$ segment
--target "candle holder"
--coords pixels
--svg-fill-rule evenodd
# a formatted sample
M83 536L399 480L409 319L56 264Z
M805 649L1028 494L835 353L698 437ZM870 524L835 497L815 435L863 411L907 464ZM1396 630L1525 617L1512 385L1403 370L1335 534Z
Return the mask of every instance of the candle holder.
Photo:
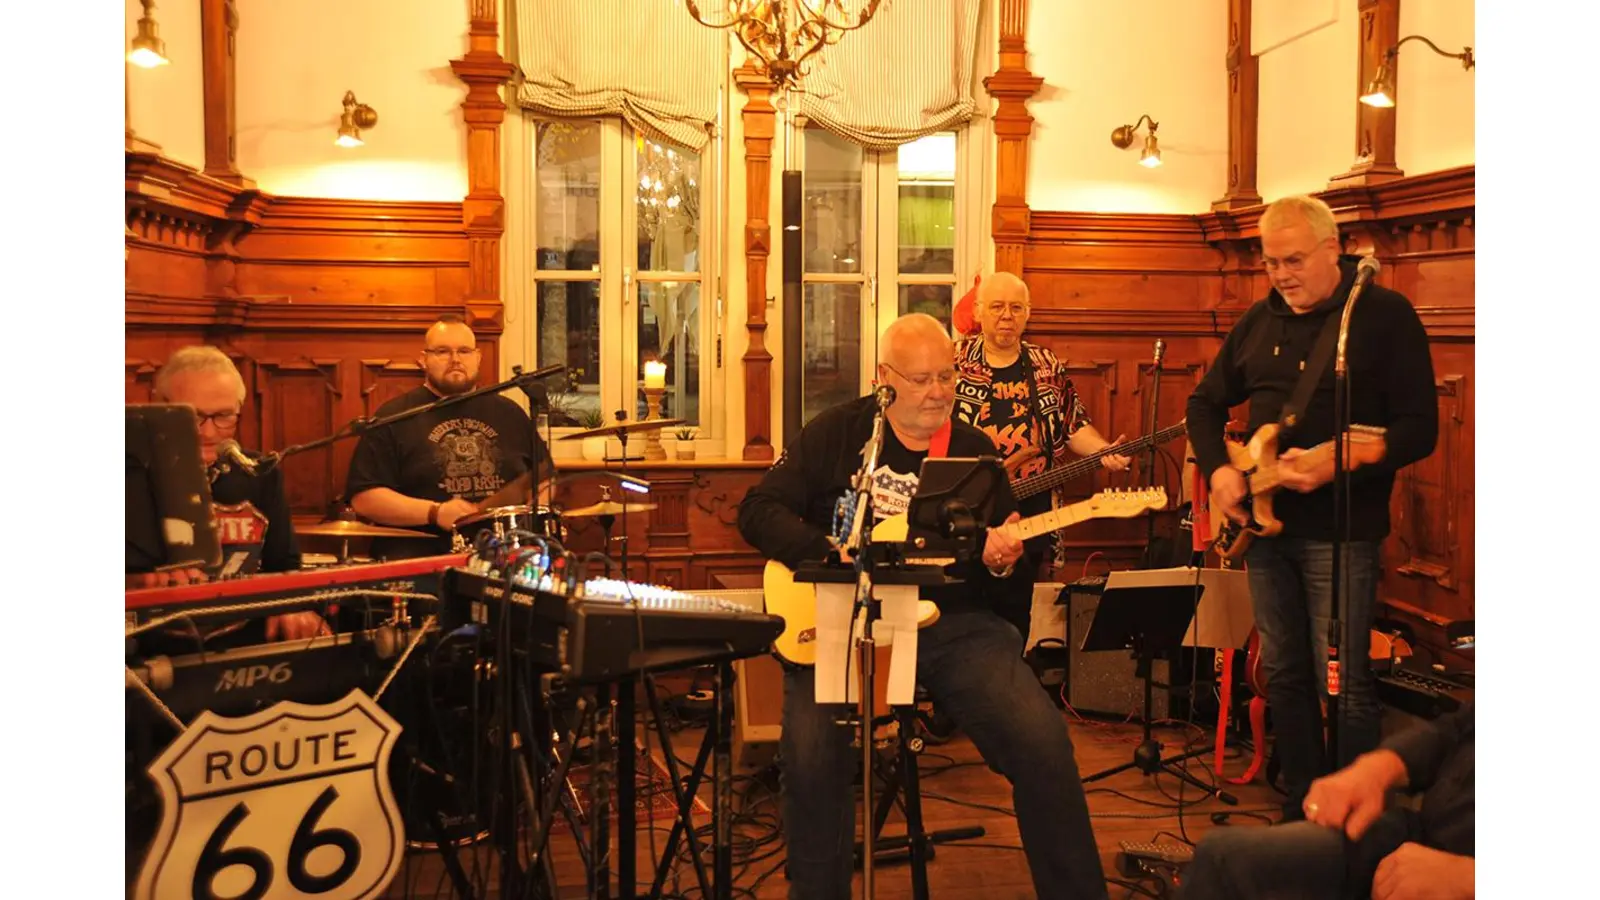
M660 440L660 428L644 432L644 459L655 460L665 460L667 456ZM661 409L665 388L644 387L642 390L646 398L647 408L646 421L662 419Z

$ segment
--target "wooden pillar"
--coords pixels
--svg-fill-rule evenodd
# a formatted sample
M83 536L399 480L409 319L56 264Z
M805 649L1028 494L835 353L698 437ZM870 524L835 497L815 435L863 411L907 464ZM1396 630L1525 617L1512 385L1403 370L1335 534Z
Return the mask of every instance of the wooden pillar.
M255 183L240 174L237 163L236 123L236 36L239 24L236 0L201 0L203 114L204 128L204 174L252 189Z
M1357 83L1351 99L1358 111L1355 160L1350 170L1331 179L1328 188L1352 187L1376 184L1404 177L1396 162L1396 134L1394 109L1374 108L1358 101L1376 74L1387 50L1398 43L1400 0L1359 0L1358 17L1358 48L1359 58ZM1391 64L1391 71L1398 85L1398 56Z
M1229 155L1226 195L1212 204L1213 211L1230 210L1259 205L1263 202L1256 188L1258 132L1259 59L1250 51L1252 0L1230 0L1228 46L1226 58L1229 104Z
M733 72L737 83L749 95L742 112L745 154L746 223L744 228L746 263L746 326L748 345L742 359L745 395L745 441L741 457L746 460L774 460L772 437L772 355L766 347L767 274L771 245L770 200L771 158L776 119L772 98L772 83L765 71L747 62Z
M984 80L985 88L998 102L994 125L997 146L996 161L996 197L992 215L992 236L995 243L995 269L1022 276L1025 249L1030 227L1030 210L1026 201L1027 155L1033 120L1027 109L1027 102L1043 84L1043 79L1033 75L1027 68L1026 31L1028 0L1000 0L999 64L996 72Z
M465 303L469 325L502 326L503 310L500 292L500 241L504 231L504 199L501 192L500 131L506 108L499 91L515 70L498 52L497 3L493 0L472 0L470 10L469 49L463 58L450 61L452 70L469 88L462 106L468 133L468 191L463 203L463 223L468 239L469 255L468 286Z

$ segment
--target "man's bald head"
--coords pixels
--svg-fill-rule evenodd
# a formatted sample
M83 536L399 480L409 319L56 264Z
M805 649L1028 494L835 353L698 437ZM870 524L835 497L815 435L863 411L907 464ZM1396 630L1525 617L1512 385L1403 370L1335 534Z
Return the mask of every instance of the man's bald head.
M895 388L896 399L885 413L902 439L926 440L949 419L953 405L956 374L954 366L954 343L942 323L927 314L913 313L898 318L883 332L879 355L878 380Z
M478 377L481 356L476 345L475 335L469 326L456 317L445 317L436 322L425 332L423 351L419 360L424 370L426 381L435 392L444 395L460 394L472 390Z

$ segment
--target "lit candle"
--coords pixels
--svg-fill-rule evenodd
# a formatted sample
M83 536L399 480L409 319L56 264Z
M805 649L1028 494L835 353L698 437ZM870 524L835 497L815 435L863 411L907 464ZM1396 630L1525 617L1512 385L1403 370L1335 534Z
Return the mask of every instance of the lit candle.
M666 365L659 361L644 362L644 388L649 389L664 389L665 385Z

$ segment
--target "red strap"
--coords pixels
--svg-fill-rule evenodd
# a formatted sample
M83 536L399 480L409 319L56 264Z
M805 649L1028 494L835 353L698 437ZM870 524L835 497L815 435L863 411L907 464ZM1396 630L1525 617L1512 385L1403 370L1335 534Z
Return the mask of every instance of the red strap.
M1234 649L1228 648L1219 651L1222 655L1222 663L1218 721L1216 731L1216 743L1214 755L1215 774L1222 775L1226 737L1231 711L1231 696L1233 681L1233 671Z
M1191 514L1191 524L1194 552L1203 553L1210 549L1212 541L1208 485L1197 464L1193 470L1193 480Z
M928 454L928 458L942 458L947 456L952 432L952 420L946 420L940 428L931 436Z

